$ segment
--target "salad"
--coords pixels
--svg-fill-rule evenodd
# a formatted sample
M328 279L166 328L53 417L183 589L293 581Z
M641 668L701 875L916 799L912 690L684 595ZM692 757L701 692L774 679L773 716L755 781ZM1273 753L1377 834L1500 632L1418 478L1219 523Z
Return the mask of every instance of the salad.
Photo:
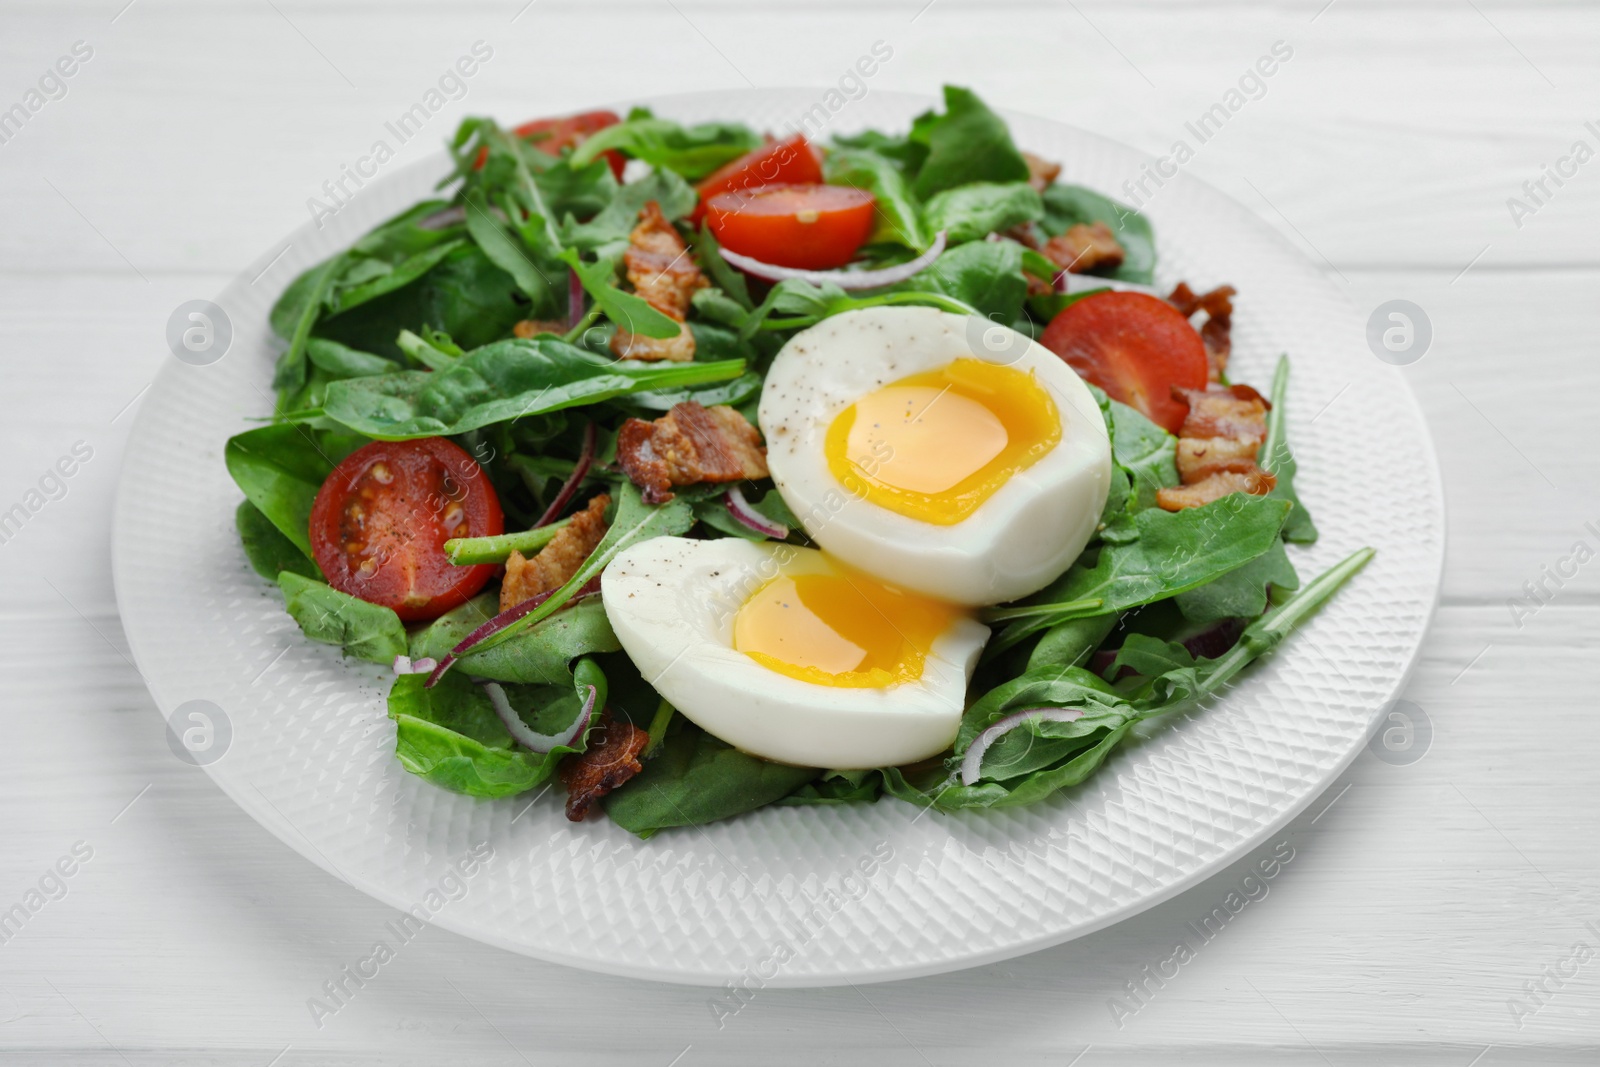
M1005 123L969 90L946 87L943 108L918 116L908 131L776 140L735 121L684 125L640 109L541 120L511 129L470 117L455 132L441 195L408 209L294 280L274 306L276 409L226 443L226 466L244 494L236 522L249 564L278 587L305 636L393 670L388 703L400 765L444 789L492 799L563 785L568 818L604 815L641 837L777 805L843 805L893 798L942 811L1033 804L1084 781L1142 724L1198 706L1271 651L1372 557L1366 548L1303 584L1284 546L1314 541L1317 528L1296 495L1285 421L1286 359L1263 391L1228 377L1233 288L1153 290L1156 250L1149 221L1016 146Z

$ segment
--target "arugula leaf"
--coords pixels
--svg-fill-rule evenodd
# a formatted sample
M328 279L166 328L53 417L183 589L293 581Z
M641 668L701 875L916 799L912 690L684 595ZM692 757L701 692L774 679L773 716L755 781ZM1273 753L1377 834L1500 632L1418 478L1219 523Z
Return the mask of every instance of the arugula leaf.
M551 276L560 269L547 270L540 266L536 257L555 254L556 249L527 244L520 235L515 238L507 232L507 228L493 213L490 204L480 195L469 193L463 197L466 225L469 234L489 260L512 277L520 290L536 304L548 304L557 288L557 282Z
M276 576L288 611L310 640L342 646L349 655L376 663L389 664L398 656L406 653L407 639L403 623L391 608L367 602L297 573L285 571Z
M406 770L446 789L476 797L499 798L531 790L548 779L565 753L583 750L582 742L575 747L558 747L548 754L535 753L518 745L500 721L485 691L461 673L448 674L432 689L424 687L425 676L416 674L398 676L388 697L388 714L396 723L396 757ZM528 726L539 733L554 734L570 726L581 709L582 699L571 685L507 685L506 696Z
M643 364L609 360L549 335L526 339L508 339L475 349L442 370L432 372L408 371L329 383L324 408L326 417L374 438L391 440L457 434L498 422L606 400L634 392L721 381L738 377L746 369L742 359L703 363Z
M1086 187L1056 183L1047 187L1042 195L1044 214L1042 225L1046 232L1053 236L1063 233L1073 225L1103 222L1111 228L1125 252L1124 262L1115 269L1104 273L1106 277L1147 285L1153 284L1156 254L1152 230L1148 219L1139 212Z
M257 508L248 499L241 502L236 511L236 525L247 559L259 576L276 581L280 572L290 572L312 579L320 579L322 575L319 568Z
M601 801L610 820L644 839L668 827L702 825L751 811L776 801L824 773L818 769L797 767L767 761L745 754L678 716L673 722L659 755L645 762L642 771Z
M872 194L875 200L875 225L867 243L896 243L917 251L925 249L931 241L930 229L923 226L916 201L901 170L889 158L870 150L845 148L829 152L824 165L827 183L852 186Z
M868 296L854 297L830 282L819 287L798 279L787 279L774 285L763 302L752 311L740 327L740 339L747 339L760 330L785 330L807 327L840 312L889 305L926 305L959 314L976 314L977 310L958 299L944 294L936 288L942 279L929 276L919 288L916 283L929 273L924 271L902 287ZM770 317L778 314L787 316L783 318Z
M950 246L984 238L988 234L1004 231L1020 224L1039 221L1043 217L1044 207L1039 193L1024 181L1006 183L976 182L943 191L930 198L923 212L929 232L945 231ZM1054 265L1043 277L1047 280L1055 276Z
M1128 476L1130 483L1129 510L1136 512L1155 506L1156 495L1161 488L1176 486L1179 480L1175 464L1176 438L1135 409L1106 397L1106 407L1112 440L1114 461Z
M583 601L551 616L502 645L482 651L475 650L459 659L459 669L468 675L504 682L556 684L570 684L573 675L568 664L582 655L619 651L620 645L598 600ZM450 611L411 636L409 657L441 659L473 630L499 612L498 595L489 592Z
M608 149L615 149L653 166L675 172L692 181L703 177L719 167L761 146L763 141L760 135L743 124L715 122L685 127L671 120L654 117L646 113L601 130L589 137L574 150L571 159L574 165L586 164Z
M628 331L641 336L660 339L676 337L682 328L681 324L650 305L642 297L621 291L615 284L615 263L603 260L593 263L583 263L574 249L567 249L559 257L578 277L583 286L609 320Z
M313 558L309 538L309 515L317 492L338 461L366 441L345 433L322 433L294 424L273 424L237 434L225 444L224 458L228 471L247 498L308 560Z
M928 154L918 171L914 184L915 193L925 201L940 191L979 181L1026 181L1029 175L1027 164L1013 142L1006 124L968 89L946 85L944 89L945 113L924 125L922 134L926 139Z
M1309 512L1296 494L1293 484L1298 468L1286 436L1287 392L1290 362L1285 354L1277 363L1270 395L1271 409L1268 416L1267 435L1259 451L1261 467L1276 476L1277 483L1270 496L1288 501L1294 506L1284 528L1284 539L1293 543L1312 544L1320 535Z

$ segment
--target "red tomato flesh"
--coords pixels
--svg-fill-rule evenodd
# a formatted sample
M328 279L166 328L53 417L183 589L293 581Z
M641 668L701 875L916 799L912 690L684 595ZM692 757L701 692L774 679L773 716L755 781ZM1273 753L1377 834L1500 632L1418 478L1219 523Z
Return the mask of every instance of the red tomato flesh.
M494 574L495 565L453 566L442 548L449 538L489 536L504 532L503 512L489 478L469 454L445 438L369 443L344 459L325 480L312 506L309 531L314 557L332 587L372 603L390 607L405 621L430 620L473 597Z
M514 128L513 135L532 141L542 152L558 157L564 149L576 147L594 133L621 121L616 112L600 110L565 117L536 119ZM616 178L620 181L626 160L617 150L607 150L602 154ZM474 169L481 169L486 161L488 152L487 147L480 149Z
M823 271L846 265L873 230L875 198L862 190L844 186L783 184L720 194L707 202L706 223L723 247L771 265Z
M709 201L720 194L776 184L820 184L823 180L820 158L804 136L796 135L788 139L768 144L724 165L696 185L699 200L689 220L697 225L705 213Z
M1185 402L1172 397L1172 389L1205 389L1209 375L1204 342L1186 317L1168 303L1156 297L1136 292L1111 291L1086 297L1064 308L1048 325L1039 342L1061 357L1086 381L1104 390L1109 396L1136 409L1173 434L1178 432L1189 410Z

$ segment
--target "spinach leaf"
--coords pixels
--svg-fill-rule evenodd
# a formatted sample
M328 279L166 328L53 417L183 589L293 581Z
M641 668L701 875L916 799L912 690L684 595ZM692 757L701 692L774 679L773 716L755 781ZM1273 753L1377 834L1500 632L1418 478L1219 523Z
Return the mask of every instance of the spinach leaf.
M1275 371L1270 400L1272 406L1268 416L1267 436L1260 449L1260 466L1276 476L1277 483L1270 496L1290 502L1293 506L1284 529L1284 538L1291 543L1313 544L1319 535L1309 512L1296 494L1293 483L1298 468L1286 436L1287 390L1289 375L1289 362L1286 355L1281 356Z
M656 118L647 113L606 128L591 136L575 149L571 158L574 166L586 164L608 149L616 149L631 157L676 173L692 181L704 177L717 168L763 145L761 136L746 126L736 123L704 123L686 127L668 119Z
M1027 293L1027 284L1022 272L1022 246L1013 242L972 242L945 251L931 265L897 288L901 291L918 290L944 294L968 306L994 321L1009 325L1020 316Z
M583 601L551 616L502 645L482 651L474 651L460 658L458 667L464 674L504 682L556 684L571 684L572 674L568 664L582 655L616 651L621 647L598 600ZM460 641L499 611L497 594L489 592L450 611L410 637L410 658L442 659Z
M560 747L545 755L518 746L499 719L486 693L463 674L448 674L432 689L424 688L425 675L401 675L395 682L388 698L389 717L396 722L396 756L406 770L444 788L476 797L495 798L517 794L537 787L550 777L563 754L583 749ZM572 685L507 686L506 695L525 723L540 733L554 734L570 726L582 705Z
M259 576L275 581L280 573L287 571L311 579L320 579L322 575L319 568L257 508L248 499L240 503L236 511L236 525L247 559Z
M1184 617L1195 624L1211 623L1226 618L1256 618L1267 608L1269 586L1283 590L1293 590L1299 587L1299 578L1280 541L1272 546L1262 555L1208 583L1178 595L1175 600Z
M678 716L669 730L660 753L646 762L641 772L601 801L612 821L644 839L668 827L702 825L760 808L785 796L822 774L822 770L775 763L747 755Z
M396 613L390 608L365 601L293 572L285 571L278 575L278 581L286 602L287 611L311 640L342 646L349 655L376 663L389 664L398 656L406 653L407 641L404 626Z
M392 440L461 433L499 422L605 400L635 392L736 379L746 369L742 360L657 364L609 360L549 335L526 339L507 339L472 350L444 370L429 372L411 371L330 383L323 408L328 418L373 437Z
M825 160L825 173L828 183L852 186L872 194L876 201L874 229L868 239L868 244L895 243L919 251L927 247L931 240L930 231L940 227L925 228L920 218L917 203L900 169L888 158L876 152L863 149L835 149Z
M395 362L386 358L357 350L331 340L313 337L307 343L307 355L314 368L323 372L329 380L368 376L393 372L401 368Z
M1068 667L1082 667L1116 627L1118 615L1113 613L1070 620L1054 625L1045 631L1030 653L1027 662L1027 671L1045 668L1057 670Z
M532 305L512 277L499 267L474 243L468 242L451 249L437 265L409 284L317 322L316 335L401 362L405 359L395 340L403 329L419 332L430 326L448 334L465 349L475 348L507 336L516 322L524 318L554 318L565 312L565 291Z
M559 257L575 274L605 316L620 327L632 333L647 337L661 339L675 337L680 332L681 324L653 307L638 295L620 290L615 284L615 263L603 260L593 263L583 263L575 250L568 249Z
M248 499L308 560L313 557L309 540L309 515L317 492L337 462L366 441L353 435L320 433L309 428L291 424L275 424L240 433L225 444L224 458L228 471Z
M784 806L803 806L836 805L877 801L883 790L881 774L875 770L833 770L812 781L773 803Z
M1152 230L1148 219L1137 211L1088 188L1074 185L1052 184L1046 188L1042 196L1044 212L1043 227L1052 236L1063 233L1073 225L1103 222L1111 228L1126 254L1123 263L1114 270L1104 272L1106 277L1147 285L1153 284L1156 254Z
M918 117L911 132L903 135L894 135L875 130L866 130L856 134L840 134L832 138L834 147L830 155L839 154L846 150L858 150L870 153L888 161L908 180L913 179L927 157L929 150L926 138L926 126L937 119L937 113L930 111Z
M1278 537L1289 508L1285 502L1237 493L1200 507L1172 513L1154 508L1139 512L1132 518L1132 540L1102 544L1092 565L1082 559L1051 585L1025 602L1029 605L1100 603L1014 620L991 641L986 656L997 655L1034 633L1068 619L1120 612L1182 593L1216 579L1270 550Z
M1007 125L969 90L954 86L944 86L945 113L923 126L921 133L926 139L928 154L915 177L914 190L924 201L944 190L979 181L1007 182L1026 181L1029 175L1027 165L1012 140Z
M343 265L342 253L312 269L290 286L273 310L274 316L281 315L288 347L279 357L275 367L273 385L279 395L279 410L286 410L284 401L306 385L306 367L305 348L322 310L322 306L334 278Z
M929 199L924 211L927 230L931 232L945 231L950 246L980 239L991 233L1001 232L1023 223L1039 221L1043 216L1043 204L1039 194L1026 181L1005 183L977 182L942 191ZM1046 280L1055 276L1054 265L1045 275Z
M1107 397L1109 407L1114 461L1128 476L1131 484L1130 510L1138 512L1155 506L1156 493L1162 488L1176 486L1179 480L1175 464L1176 438L1135 409Z

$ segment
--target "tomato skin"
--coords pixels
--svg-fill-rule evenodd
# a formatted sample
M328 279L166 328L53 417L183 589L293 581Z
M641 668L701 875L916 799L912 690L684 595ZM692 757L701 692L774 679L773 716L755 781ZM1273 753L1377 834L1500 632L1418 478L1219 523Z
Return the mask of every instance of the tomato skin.
M823 178L820 157L803 135L798 134L786 140L770 143L724 165L695 185L699 200L689 219L698 226L705 213L710 200L721 194L775 184L822 184Z
M1209 378L1204 342L1187 318L1164 300L1139 292L1111 291L1086 297L1066 307L1048 324L1039 342L1061 357L1086 381L1102 389L1113 398L1136 409L1173 434L1177 434L1187 414L1188 404L1172 396L1172 389L1205 389Z
M405 621L429 620L463 603L479 591L497 570L493 565L454 567L444 554L443 545L448 538L488 536L504 532L503 512L488 476L467 452L443 437L372 443L341 461L320 487L310 514L309 529L314 558L333 588L367 601L392 608Z
M559 156L564 149L575 147L592 134L621 121L616 112L599 110L563 117L532 120L514 128L511 133L524 139L534 139L535 147L553 156ZM602 155L619 182L627 159L617 150L607 150ZM481 169L486 161L488 152L486 147L480 150L473 169Z
M842 186L781 184L719 194L706 204L706 223L724 248L778 266L815 270L833 269L849 262L872 231L876 202L872 195L856 188Z

